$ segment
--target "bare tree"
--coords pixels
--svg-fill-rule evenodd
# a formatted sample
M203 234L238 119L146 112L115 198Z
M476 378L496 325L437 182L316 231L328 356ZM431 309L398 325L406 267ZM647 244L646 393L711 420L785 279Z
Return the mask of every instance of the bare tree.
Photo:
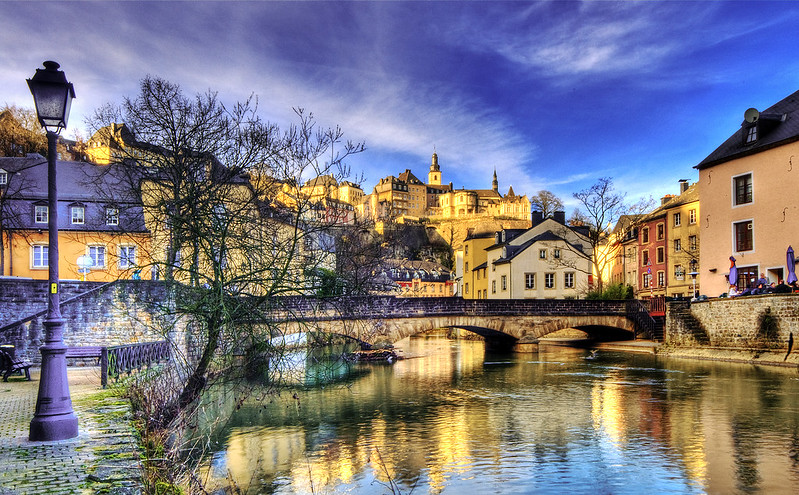
M597 276L597 288L601 293L603 286L602 275L616 256L620 245L616 243L609 243L610 235L615 224L622 215L628 215L632 218L640 218L641 214L650 209L653 203L652 199L643 199L633 204L626 203L626 194L615 191L612 178L606 177L600 179L589 188L573 194L574 198L579 201L584 216L580 220L587 228L587 235L592 251L592 263L594 272Z
M229 107L222 104L214 91L187 96L178 85L149 75L141 81L139 94L116 105L107 105L97 110L90 123L94 131L120 128L113 125L124 121L125 131L111 137L116 140L113 170L130 186L126 189L140 198L139 204L150 235L150 246L143 246L140 267L165 278L173 289L173 310L187 323L194 346L179 380L175 398L166 402L156 418L151 418L153 428L164 429L194 405L216 370L232 367L231 356L267 348L277 329L270 327L267 308L274 303L274 296L289 294L314 294L318 286L317 268L333 268L331 226L314 214L312 201L297 194L295 204L289 206L270 203L270 194L280 187L302 184L304 178L334 173L342 177L347 171L344 159L365 149L361 143L344 142L341 128L319 128L311 114L296 109L298 122L281 131L277 126L259 119L255 97ZM260 319L263 324L256 326L246 322Z
M531 197L531 211L538 211L542 213L543 219L552 216L555 211L562 211L564 207L562 200L553 193L547 190L542 190Z
M30 202L26 199L26 193L33 189L34 184L29 174L24 173L29 169L39 166L46 167L47 161L43 156L36 154L30 154L26 159L0 159L0 206L0 275L5 274L6 247L11 245L13 237L19 237L26 240L31 232L27 220L30 219Z

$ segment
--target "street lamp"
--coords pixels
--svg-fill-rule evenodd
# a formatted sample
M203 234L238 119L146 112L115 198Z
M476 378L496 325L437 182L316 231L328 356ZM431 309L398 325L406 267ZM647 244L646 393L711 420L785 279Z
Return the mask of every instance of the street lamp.
M48 262L49 270L48 311L44 321L45 331L44 345L40 348L42 359L40 380L35 413L30 425L29 440L34 441L53 441L73 438L78 435L78 420L73 410L69 390L66 366L66 347L63 342L63 321L60 311L58 260L58 231L56 167L58 133L66 127L72 100L75 96L72 84L68 82L58 63L46 60L43 69L37 69L35 75L27 81L34 99L38 120L47 131L48 151Z

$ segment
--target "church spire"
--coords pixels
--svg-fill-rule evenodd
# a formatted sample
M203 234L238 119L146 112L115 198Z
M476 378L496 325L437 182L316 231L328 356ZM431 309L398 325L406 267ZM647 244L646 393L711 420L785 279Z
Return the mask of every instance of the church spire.
M496 170L494 167L494 171L492 183L492 189L493 191L498 193L498 182Z
M435 151L432 156L432 160L428 176L428 185L441 185L441 173L438 161L438 157Z

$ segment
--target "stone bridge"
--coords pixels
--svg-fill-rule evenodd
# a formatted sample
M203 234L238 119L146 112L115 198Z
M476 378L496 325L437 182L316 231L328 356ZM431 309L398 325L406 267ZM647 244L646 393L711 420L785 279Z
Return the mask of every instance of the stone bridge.
M409 336L440 328L461 328L483 336L488 346L531 350L538 338L565 328L574 328L584 331L596 340L620 340L634 338L636 334L652 335L650 325L652 320L639 301L539 300L465 300L458 298L398 298L391 296L366 296L333 298L276 297L271 300L268 308L254 308L274 324L268 328L284 335L304 331L316 331L342 335L359 340L365 346L391 344ZM65 319L64 340L67 345L108 346L171 339L190 347L190 336L177 331L168 337L160 331L163 307L168 288L161 282L147 281L120 281L108 284L62 282L62 315ZM0 280L0 343L16 345L18 356L38 363L44 330L42 322L46 312L47 281Z
M522 350L530 350L542 336L567 328L573 328L583 331L596 340L626 340L649 332L646 309L637 301L552 300L466 300L458 298L397 298L389 296L321 299L301 298L281 298L279 305L270 312L275 323L280 322L286 334L307 331L311 322L314 330L354 338L368 345L382 345L396 342L404 338L439 328L462 328L482 336L489 347Z

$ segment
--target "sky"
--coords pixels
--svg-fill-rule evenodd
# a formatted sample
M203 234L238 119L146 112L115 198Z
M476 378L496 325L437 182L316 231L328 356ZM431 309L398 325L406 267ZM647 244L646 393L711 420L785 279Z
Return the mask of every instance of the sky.
M408 169L425 182L434 150L438 155L444 183L452 182L455 189L488 189L495 169L502 194L511 186L518 195L550 190L561 198L570 212L577 205L572 195L606 176L631 200L677 193L679 179L697 180L696 165L739 128L746 108L764 109L799 89L799 2L783 1L593 1L301 2L233 1L17 2L0 0L0 104L33 107L26 81L45 60L56 60L76 89L67 136L86 131L85 121L100 105L136 95L140 79L151 74L178 84L189 94L213 90L228 103L257 95L261 117L284 126L296 121L293 108L310 110L322 126L341 126L346 139L365 143L366 151L347 162L368 194L379 179Z

